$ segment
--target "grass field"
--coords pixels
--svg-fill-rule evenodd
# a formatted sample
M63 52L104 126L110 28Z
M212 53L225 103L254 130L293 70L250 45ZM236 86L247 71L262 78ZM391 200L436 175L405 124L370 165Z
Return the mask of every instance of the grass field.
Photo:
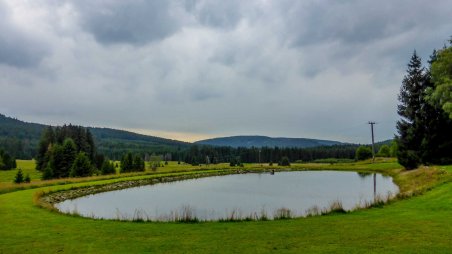
M30 173L34 183L19 187L10 184L14 176L14 172L0 172L0 188L4 193L0 195L0 253L265 253L269 252L292 253L315 252L364 253L452 253L452 166L440 167L425 167L409 172L401 170L399 165L393 160L383 160L373 164L368 162L335 164L293 164L292 168L303 169L328 169L382 172L393 176L395 181L405 194L416 193L413 197L399 199L383 207L355 211L350 213L276 221L178 223L151 223L105 221L59 214L37 206L33 200L37 192L83 186L87 186L125 180L155 177L162 174L174 174L215 171L213 166L191 167L174 163L154 172L149 171L138 174L134 174L92 177L87 179L40 181L39 173L33 171L31 162L24 161L17 164L26 172ZM265 168L267 165L247 164L243 170ZM225 164L215 167L224 169L229 166Z

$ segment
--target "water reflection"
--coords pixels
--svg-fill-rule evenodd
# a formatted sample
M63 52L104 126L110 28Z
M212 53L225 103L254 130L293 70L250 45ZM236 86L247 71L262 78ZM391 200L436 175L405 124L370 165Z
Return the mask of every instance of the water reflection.
M362 178L366 178L372 175L372 173L364 172L357 172L358 175Z
M201 220L236 219L265 219L280 218L286 216L304 216L311 213L320 213L325 210L340 205L343 209L348 210L371 203L378 197L387 197L389 193L396 194L398 189L391 179L378 174L367 174L351 172L323 171L300 171L298 172L277 172L273 175L269 173L261 174L242 174L202 178L169 183L138 187L96 194L72 200L68 200L56 205L59 210L65 212L76 212L84 216L111 219L132 219L141 218L147 220L179 220L183 218L197 218Z

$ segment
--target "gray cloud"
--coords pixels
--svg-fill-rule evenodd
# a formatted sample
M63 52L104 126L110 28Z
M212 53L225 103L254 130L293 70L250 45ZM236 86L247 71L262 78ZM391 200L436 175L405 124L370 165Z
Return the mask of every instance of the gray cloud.
M345 43L358 44L370 43L400 34L416 30L434 29L447 24L441 22L451 21L450 14L452 8L449 1L441 0L443 1L428 2L420 0L412 1L408 0L394 1L348 0L346 1L309 1L305 2L299 1L288 4L280 10L288 13L287 24L291 27L290 31L294 33L292 39L295 45L301 46L314 43L319 43L319 41L339 41Z
M164 0L142 1L144 0L122 1L117 1L113 0L105 1L91 1L73 1L79 12L82 26L88 31L93 34L98 41L105 44L123 43L140 44L146 44L146 43L160 40L176 32L180 27L180 21L177 16L177 12L172 12L172 4L168 1Z
M391 138L395 131L397 96L407 63L413 50L417 49L424 59L448 39L452 30L452 4L447 1L437 1L433 4L426 1L299 1L291 0L271 1L251 0L212 1L200 0L152 1L137 0L129 1L62 1L40 0L29 2L17 0L0 6L0 27L8 35L0 34L0 112L26 120L55 124L69 123L120 128L144 129L197 135L218 136L246 134L334 139L353 142L369 142L367 121L374 120L380 123L376 128L377 140Z
M227 1L211 1L207 0L203 1L188 0L186 3L187 10L195 16L198 21L202 24L209 26L220 28L229 29L235 27L242 18L242 8L247 4L242 1L233 0Z
M11 14L9 9L4 3L0 2L0 63L22 68L31 67L37 65L49 52L49 50L43 42L24 31L11 21Z

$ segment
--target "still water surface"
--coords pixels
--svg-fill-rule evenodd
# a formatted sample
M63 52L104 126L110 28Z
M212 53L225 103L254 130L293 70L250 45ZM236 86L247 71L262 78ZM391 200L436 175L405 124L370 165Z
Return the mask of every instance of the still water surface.
M76 212L82 216L98 218L131 220L138 217L147 220L171 220L182 215L187 212L201 220L216 220L233 216L241 218L265 215L271 219L277 210L283 208L289 209L294 216L305 216L308 209L316 206L321 209L329 207L333 201L340 201L346 211L368 202L373 202L375 195L387 198L389 192L393 195L398 193L398 187L393 183L392 178L378 174L359 174L355 172L321 171L294 171L290 172L277 172L273 175L266 173L252 173L201 178L125 189L95 194L71 200L67 200L56 205L57 209L67 213ZM376 184L374 193L374 176Z

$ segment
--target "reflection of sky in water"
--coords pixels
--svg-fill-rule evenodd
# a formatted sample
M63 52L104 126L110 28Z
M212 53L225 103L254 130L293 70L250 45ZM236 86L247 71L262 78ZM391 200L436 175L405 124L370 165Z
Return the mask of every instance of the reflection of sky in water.
M141 215L153 219L166 217L175 212L179 212L188 206L199 219L210 219L227 218L233 211L244 216L256 213L260 214L263 209L271 217L276 210L284 207L289 209L296 215L301 216L310 208L314 206L326 209L332 201L340 200L345 209L352 209L358 204L372 201L374 196L373 174L358 174L354 172L320 171L300 171L296 172L278 172L274 175L268 174L247 174L220 176L195 179L162 184L144 186L102 193L65 201L56 206L63 212L70 212L75 210L82 215L86 216L106 218L131 217L138 211ZM386 197L390 191L393 195L398 192L398 187L393 183L391 178L376 174L376 194Z

